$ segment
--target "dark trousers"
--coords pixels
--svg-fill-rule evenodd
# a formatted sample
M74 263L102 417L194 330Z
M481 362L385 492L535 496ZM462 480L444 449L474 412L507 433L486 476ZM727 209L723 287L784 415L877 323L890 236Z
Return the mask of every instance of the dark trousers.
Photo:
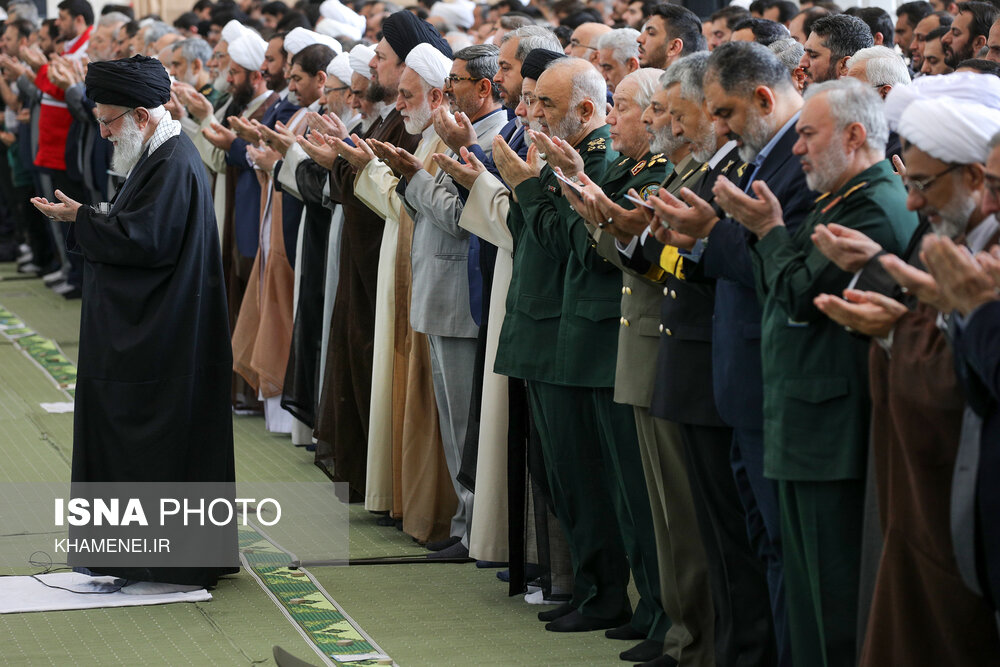
M568 542L575 577L572 603L584 617L609 620L625 617L631 612L627 592L629 570L611 499L607 491L606 475L610 473L604 465L596 420L593 413L592 390L588 388L558 386L542 382L529 381L528 392L532 415L538 432L554 511Z
M814 481L778 481L781 512L788 624L794 665L822 667L848 667L856 664L856 627L865 480Z
M779 663L783 667L792 667L786 618L786 607L783 577L780 518L777 483L764 477L763 432L756 429L733 429L731 465L738 492L746 515L748 536L752 548L765 566Z
M639 597L631 623L632 627L650 639L662 642L672 623L665 613L660 587L657 554L657 548L649 495L646 486L632 406L617 403L613 401L614 390L610 388L592 389L593 409L598 421L601 445L607 472L605 479L614 508L620 533Z
M721 667L751 666L758 667L776 664L776 652L764 564L754 552L748 539L746 518L730 464L732 429L681 424L691 489L706 555L715 612L716 663Z
M83 204L89 204L89 196L82 182L71 179L66 171L62 170L49 169L48 172L50 176L54 190L59 190L68 197ZM77 287L82 287L82 279L84 259L79 249L66 246L66 253L69 264L67 282ZM68 236L71 222L59 222L64 241Z

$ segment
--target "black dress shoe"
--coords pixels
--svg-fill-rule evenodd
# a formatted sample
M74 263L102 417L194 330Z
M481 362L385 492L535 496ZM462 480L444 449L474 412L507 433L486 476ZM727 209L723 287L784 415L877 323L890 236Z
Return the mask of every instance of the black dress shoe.
M462 538L455 536L451 536L446 539L428 543L424 546L431 551L440 551L460 542Z
M61 295L67 300L71 300L80 299L82 296L82 290L78 287L74 287L69 291L65 292Z
M571 603L567 602L547 611L539 612L537 616L540 621L547 622L553 621L575 611L577 609Z
M606 629L616 627L626 621L628 617L620 617L612 619L599 619L589 618L580 613L577 609L545 625L545 630L555 632L587 632Z
M619 656L621 660L632 662L643 662L653 660L663 655L663 642L658 640L646 639L632 648L622 652Z
M637 667L678 667L678 661L674 658L665 654L647 662L640 663Z
M390 527L395 525L396 520L387 514L386 514L376 519L376 525L386 527Z
M618 627L610 629L605 632L605 637L609 639L620 640L627 640L631 641L644 639L646 635L638 631L629 624L625 624Z
M470 563L473 559L469 558L469 553L468 548L462 545L460 541L451 546L429 554L425 557L429 560L434 560L461 559Z

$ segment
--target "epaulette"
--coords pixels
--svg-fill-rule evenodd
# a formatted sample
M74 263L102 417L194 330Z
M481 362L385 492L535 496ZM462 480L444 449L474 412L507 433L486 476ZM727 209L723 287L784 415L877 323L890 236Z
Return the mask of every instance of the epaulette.
M709 171L710 167L709 162L708 164L707 162L703 164L699 170L699 172L705 172Z
M749 165L749 163L743 163L737 170L737 176L741 178L742 178L746 169Z
M728 173L729 169L735 164L735 160L729 160L726 165L722 168L721 173L724 174Z
M687 180L691 175L697 171L697 168L692 168L681 177L682 182Z
M868 186L869 183L866 181L856 185L849 189L841 196L845 199L855 192Z
M827 192L818 197L814 200L814 204L817 204L824 199L830 195L830 194L831 193Z
M603 137L599 137L588 142L587 147L587 152L602 151L606 150L606 139Z
M647 165L646 160L640 160L631 170L631 175L634 176L640 173Z
M630 158L626 156L624 156L622 160L615 165L616 167L620 167L626 164Z
M658 164L667 163L668 159L664 158L662 153L658 153L651 156L648 161L647 164L648 167L652 167Z

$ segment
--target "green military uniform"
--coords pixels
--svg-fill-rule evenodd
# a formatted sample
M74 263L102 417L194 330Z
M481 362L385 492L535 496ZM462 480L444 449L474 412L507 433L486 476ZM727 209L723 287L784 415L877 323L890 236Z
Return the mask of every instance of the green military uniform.
M229 94L214 88L211 83L206 83L198 92L207 98L215 109L220 108L229 98Z
M606 623L622 623L628 621L630 609L627 593L628 569L620 535L606 529L616 521L606 483L599 442L580 416L580 405L589 400L588 390L569 382L582 373L572 371L567 362L567 334L563 322L568 262L573 261L565 245L558 253L546 243L552 242L548 235L538 236L539 230L560 228L565 235L567 220L577 217L561 193L558 180L547 165L538 177L526 180L514 189L519 212L507 219L514 239L514 268L507 301L508 314L501 331L495 371L528 379L528 391L533 420L538 430L554 511L567 538L574 570L574 589L571 603L585 618ZM576 146L584 159L584 172L600 182L610 160L617 156L607 148L608 127L593 131ZM609 308L600 298L591 304L593 316L606 316ZM573 231L578 243L586 243L586 229Z
M762 364L764 384L764 475L778 481L789 626L793 659L796 665L855 665L855 642L866 446L869 434L868 345L819 312L812 300L821 293L840 295L852 277L831 263L809 239L816 224L836 223L861 231L891 253L901 253L917 225L917 216L906 208L907 192L885 159L850 180L836 192L824 194L793 237L784 227L775 228L753 246L754 271L762 307Z

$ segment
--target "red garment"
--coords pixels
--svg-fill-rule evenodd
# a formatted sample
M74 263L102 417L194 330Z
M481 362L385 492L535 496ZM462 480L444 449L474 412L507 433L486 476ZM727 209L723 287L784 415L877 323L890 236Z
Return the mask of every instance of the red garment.
M39 145L35 160L36 166L66 171L65 151L67 138L72 121L72 117L66 105L64 91L50 81L47 75L49 65L43 65L38 71L34 83L43 94L39 112ZM87 30L64 50L61 55L65 56L84 51L94 27L88 26Z

